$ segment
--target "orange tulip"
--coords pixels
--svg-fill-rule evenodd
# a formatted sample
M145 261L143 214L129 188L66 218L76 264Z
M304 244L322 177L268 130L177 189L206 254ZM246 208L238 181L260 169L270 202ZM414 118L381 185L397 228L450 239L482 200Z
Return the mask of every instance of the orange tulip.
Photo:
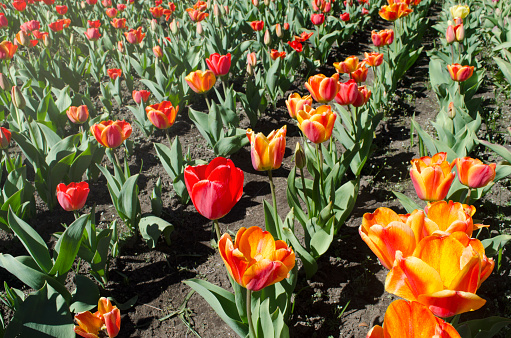
M2 41L0 44L0 60L4 60L4 59L8 60L12 59L14 55L18 48L18 46L13 44L9 41Z
M404 257L400 251L396 252L394 264L386 279L385 286L386 291L410 301L417 301L425 305L436 315L440 317L448 317L469 311L477 310L484 305L486 301L475 294L477 289L493 270L494 264L493 260L486 257L484 253L484 248L479 240L470 238L462 232L457 232L449 235L436 234L425 238L419 242L412 256Z
M408 5L405 3L394 3L390 5L386 5L381 8L379 12L380 17L388 21L394 21L402 17L409 15L413 10L408 8Z
M448 233L448 234L460 231L465 233L469 236L471 236L474 228L473 221L471 215L471 211L466 208L463 204L451 201L448 202L444 201L439 201L431 204L426 208L427 216L424 225L424 235L433 235L435 232Z
M120 330L120 321L121 323L120 311L117 307L112 305L109 299L101 297L98 302L98 310L93 314L88 311L77 313L74 318L78 325L74 327L75 333L83 337L90 338L99 336L101 331L106 329L106 335L111 338L113 338L117 336ZM100 336L106 336L103 332Z
M369 53L365 52L364 54L365 58L364 61L368 66L372 67L376 67L381 65L383 61L383 53Z
M305 105L307 105L311 106L312 104L312 100L310 95L305 96L301 96L297 93L292 93L294 94L290 94L290 95L286 101L287 108L290 116L292 118L296 118L297 113L300 109L301 111Z
M299 127L308 139L313 143L318 144L326 141L331 137L336 118L336 114L331 110L331 106L327 105L323 105L314 110L310 105L305 105L303 110L299 110L296 116Z
M372 31L371 33L371 37L373 44L377 47L382 47L388 45L392 43L394 39L394 34L393 30L389 29L385 29L378 32L376 31Z
M384 267L390 270L394 263L396 252L400 251L403 257L407 257L413 254L417 244L423 237L423 229L425 216L423 211L415 210L412 214L406 215L397 214L393 210L384 207L380 207L373 213L364 213L362 223L359 229L360 236L378 258Z
M151 105L145 108L147 116L150 121L156 128L161 129L166 129L173 125L179 108L180 106L174 107L170 101L163 101L163 102L156 104Z
M113 81L122 75L122 70L120 69L107 69L107 74Z
M351 79L358 83L365 82L367 78L368 71L368 67L365 66L365 62L363 62L359 64L357 69L351 73L350 74Z
M333 65L339 73L343 74L346 73L351 73L358 69L359 64L359 60L358 57L354 56L350 56L345 59L345 61L339 62L335 62Z
M211 70L202 71L198 70L188 74L185 79L188 84L193 91L199 94L202 94L207 92L214 86L216 82L216 78L214 74Z
M199 22L203 20L209 16L209 13L202 12L202 11L191 8L187 8L186 11L187 11L190 18L193 22Z
M144 33L142 33L142 27L140 27L136 29L132 29L127 32L124 33L125 36L127 41L132 44L137 44L141 42L144 38L146 34Z
M452 325L439 318L435 317L431 311L427 307L420 303L416 302L408 302L404 300L396 300L390 304L386 311L384 319L383 327L377 325L373 327L365 338L419 338L423 337L460 338L460 335Z
M461 158L456 158L456 169L457 167L459 181L464 185L470 188L479 188L483 187L487 185L494 180L496 173L496 164L494 163L487 165L478 159L474 159L469 157L465 157Z
M253 21L249 23L251 27L254 31L261 31L263 29L264 25L264 21Z
M451 77L453 81L460 82L466 81L468 79L473 75L474 67L475 66L463 66L457 63L451 65L447 65L448 70Z
M266 171L280 168L284 156L286 141L285 137L287 131L287 127L285 124L283 127L277 130L273 130L267 137L261 133L254 135L254 132L249 128L246 133L251 145L251 158L254 169L260 171Z
M66 111L66 113L68 117L71 122L77 124L81 124L85 122L89 117L89 113L88 108L86 105L82 105L78 107L72 106Z
M119 29L125 29L126 27L126 19L124 18L113 18L111 22L111 24L114 28Z
M339 78L339 74L337 73L331 77L327 77L323 74L319 74L309 77L308 82L304 84L314 99L316 101L320 103L327 103L334 99L336 95L340 89Z
M275 60L280 57L281 59L285 58L286 54L286 52L285 51L281 52L277 51L279 50L272 49L270 52L270 58L271 56L272 60Z
M410 170L410 174L416 193L421 200L428 201L437 201L442 200L446 197L450 187L456 175L451 171L454 165L454 161L450 164L446 159L447 156L445 152L435 154L432 158L427 156L412 160L411 162L412 166Z
M284 241L280 240L275 241L272 235L268 232L256 226L247 229L243 227L238 231L234 243L232 243L231 236L227 233L222 236L218 245L220 253L228 271L236 282L247 289L253 291L257 291L281 281L289 276L289 271L292 270L295 264L295 255L291 247L288 247Z
M355 107L360 107L366 104L369 100L371 96L371 92L365 85L363 86L358 86L358 94L357 99L351 104Z
M99 123L95 124L90 128L91 132L98 142L103 146L107 148L115 148L119 146L131 135L132 129L131 125L123 120L115 121L108 120L110 121L103 121Z

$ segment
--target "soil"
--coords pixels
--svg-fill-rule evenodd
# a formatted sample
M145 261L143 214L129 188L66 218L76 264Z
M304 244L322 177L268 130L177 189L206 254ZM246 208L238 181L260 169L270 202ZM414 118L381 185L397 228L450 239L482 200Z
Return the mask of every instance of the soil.
M384 206L405 213L391 191L398 191L415 198L415 193L408 174L410 160L419 155L418 146L410 143L410 122L413 114L422 127L429 131L438 110L436 97L429 87L427 67L429 62L425 51L403 80L391 106L375 133L375 149L362 174L360 191L354 210L327 252L319 261L319 272L310 280L300 271L292 315L288 324L293 337L364 337L373 325L381 324L386 308L396 297L384 292L384 282L387 272L359 236L358 230L363 214ZM167 143L165 134L159 130L147 138L135 130L131 138L135 141L134 152L129 158L131 172L143 172L138 182L143 213L151 211L149 196L159 177L163 184L163 218L175 226L170 247L161 239L155 249L149 249L146 244L126 238L119 257L111 259L109 281L102 293L122 304L137 295L136 305L122 312L122 327L119 337L193 337L192 328L202 337L236 337L235 333L220 319L201 296L194 293L186 303L188 325L176 315L163 321L158 320L179 309L191 289L182 282L190 278L200 278L231 291L224 265L218 253L210 244L212 223L196 212L192 204L182 205L173 191L170 178L166 175L153 147L154 142ZM229 214L220 220L221 231L233 234L241 227L264 226L263 200L271 201L270 188L266 174L252 169L249 146L231 156L232 161L245 172L244 195ZM286 179L293 166L293 152L295 144L300 138L296 124L289 118L284 101L280 99L276 110L266 111L255 129L266 134L284 124L288 126L287 147L282 167L274 172L279 213L284 216L289 210L286 198ZM477 293L488 301L485 307L475 312L462 316L461 320L487 317L493 315L510 316L510 253L505 249L500 270L495 270ZM510 229L511 221L511 183L508 178L496 183L490 194L476 204L478 210L475 217L490 225L489 231L483 231L481 239ZM192 158L210 161L215 155L189 119L186 108L180 111L175 124L170 130L171 138L178 136L185 152L189 149ZM28 222L50 243L55 243L50 234L63 230L62 223L71 224L73 215L58 208L50 212L44 203L37 198L37 218ZM103 227L117 218L103 176L95 182L89 182L91 191L84 212L89 212L92 205L96 204L96 218ZM357 32L354 40L336 48L328 64L370 50L370 27L363 32ZM510 102L497 106L492 85L485 86L484 112L489 116L498 112L502 121L511 121ZM0 251L16 256L26 254L25 248L11 235L0 230ZM480 137L485 138L492 133L500 135L500 143L509 146L511 139L505 132L506 126L496 126L493 130L483 129ZM24 289L23 284L4 270L0 270L0 278L12 287ZM118 108L116 118L134 121L128 110ZM480 147L474 155L488 160L499 161ZM299 79L291 90L305 94L304 79ZM7 322L13 313L0 306L4 318ZM433 37L426 36L425 49L432 48ZM206 110L202 103L195 103L191 106L197 110ZM87 274L88 265L82 264L80 273ZM323 72L333 75L333 67L326 67ZM249 126L245 118L241 126Z

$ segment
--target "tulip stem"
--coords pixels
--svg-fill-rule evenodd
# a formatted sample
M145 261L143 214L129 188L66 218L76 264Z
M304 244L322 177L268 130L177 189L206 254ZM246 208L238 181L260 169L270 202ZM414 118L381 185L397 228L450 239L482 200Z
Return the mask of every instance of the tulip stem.
M303 168L300 168L300 172L302 184L303 194L304 192L304 197L306 204L307 209L307 213L310 214L310 206L309 204L307 192L305 182L303 171Z
M217 237L217 244L220 241L221 233L220 231L218 219L217 219L215 220L214 221L214 226Z
M75 210L74 213L75 220L79 218L80 216L78 212L78 211Z
M277 209L277 205L276 198L275 189L272 176L272 169L268 170L268 174L270 185L272 197L272 200L274 208L274 217L275 221L277 221L278 213ZM280 239L280 228L281 227L277 226L277 234Z
M316 146L317 153L318 163L320 178L320 182L322 187L324 187L323 172L323 164L322 153L319 142Z
M205 100L208 107L208 112L212 111L211 110L211 106L209 101L207 97L207 92L205 95L204 93Z
M247 289L247 296L246 300L247 312L247 319L249 327L249 338L255 337L255 332L254 327L252 321L252 312L251 305L252 295L252 291Z
M467 192L466 201L465 199L465 204L468 204L468 206L470 201L471 195L471 188L469 187Z
M122 173L122 167L121 167L119 159L115 150L112 151L114 156L115 162L115 166L116 164L118 168Z
M169 148L173 147L172 146L172 144L170 134L170 128L167 128L166 131L166 136L169 143Z
M451 44L451 54L452 64L456 63L454 61L454 47L452 43Z

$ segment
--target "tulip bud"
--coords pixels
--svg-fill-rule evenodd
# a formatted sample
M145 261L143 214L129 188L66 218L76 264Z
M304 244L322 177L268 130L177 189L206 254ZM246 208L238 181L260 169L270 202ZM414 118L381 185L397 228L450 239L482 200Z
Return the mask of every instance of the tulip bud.
M457 26L456 27L455 33L456 41L459 42L463 41L465 33L464 25L462 24L461 24Z
M256 7L260 6L259 5L259 0L252 0L253 5Z
M155 46L152 48L154 56L157 58L161 58L163 56L163 52L160 46Z
M23 46L27 47L28 46L30 45L30 38L28 34L24 31L20 31L16 36L17 42Z
M284 37L283 36L282 28L280 23L277 23L275 28L276 32L276 35L280 38Z
M121 53L125 52L124 51L124 49L122 41L118 41L117 46L118 51Z
M151 27L150 25L151 31L156 31L157 29L157 21L156 19L152 19L151 22Z
M457 18L455 18L455 24L458 25L462 24L463 23L463 19L459 17Z
M8 78L2 73L0 73L0 87L2 90L9 91L11 90L12 86Z
M215 17L221 17L220 9L217 3L214 4L213 12Z
M454 102L450 102L448 106L448 110L447 114L450 119L454 119L454 118L456 115L456 111L454 106Z
M263 42L265 43L263 44L270 45L271 43L271 36L269 30L270 29L266 29L264 36Z
M263 0L263 3L266 5L264 6L269 6L270 2L270 0Z
M203 31L202 25L201 22L198 22L197 24L196 31L198 35L202 35Z
M7 129L3 127L0 127L0 149L4 150L8 148L11 138L11 132Z
M299 142L296 143L295 152L295 164L297 168L302 169L305 167L306 163L306 157L302 147L301 146Z
M177 24L175 19L171 22L170 27L170 29L173 35L177 34L178 30Z
M86 3L83 1L81 1L81 5L80 3L82 9L85 9L86 7Z
M21 91L18 86L13 86L11 90L11 99L15 107L19 109L24 109L26 105L26 102L24 97Z
M452 44L455 40L454 26L453 25L449 25L446 32L446 40L448 44Z
M70 43L71 47L74 43L74 33L71 33L70 37L70 41L69 39Z
M221 11L222 15L230 14L229 13L229 8L226 4L225 6L221 7ZM223 7L223 11L222 9Z

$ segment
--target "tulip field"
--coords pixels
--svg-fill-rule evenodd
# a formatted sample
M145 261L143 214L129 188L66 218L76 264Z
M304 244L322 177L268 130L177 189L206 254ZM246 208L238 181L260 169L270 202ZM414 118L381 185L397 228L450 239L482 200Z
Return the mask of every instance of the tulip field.
M0 281L0 337L194 337L352 337L385 338L441 337L486 338L511 336L511 116L511 2L504 0L207 0L170 1L154 0L11 0L0 4Z

